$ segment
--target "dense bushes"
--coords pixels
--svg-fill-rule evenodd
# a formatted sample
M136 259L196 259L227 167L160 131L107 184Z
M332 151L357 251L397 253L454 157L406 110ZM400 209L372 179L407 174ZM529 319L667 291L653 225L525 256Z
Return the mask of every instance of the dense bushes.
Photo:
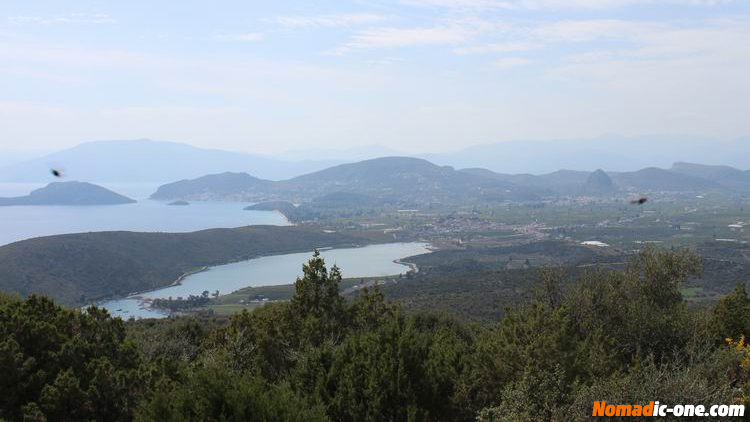
M25 301L7 297L0 298L0 368L6 376L0 380L1 418L39 420L124 419L151 420L436 420L587 420L596 399L616 403L729 403L747 398L750 374L750 349L741 337L750 331L750 300L742 286L707 312L690 310L680 298L680 285L699 270L697 257L685 252L674 253L647 248L621 272L595 272L581 275L571 284L561 272L546 271L534 299L507 311L504 318L494 325L472 326L445 315L404 313L399 307L385 302L378 289L364 291L348 304L339 293L340 271L335 267L328 269L317 253L305 266L291 302L270 304L232 317L226 325L195 321L125 323L93 308L86 313L61 309L46 299L33 297Z
M110 318L104 310L92 309L86 314L57 307L49 299L33 296L24 301L17 298L4 296L0 300L0 418L11 420L43 420L45 416L49 420L128 420L135 402L139 399L138 390L141 377L137 352L133 345L125 341L126 331L123 320Z

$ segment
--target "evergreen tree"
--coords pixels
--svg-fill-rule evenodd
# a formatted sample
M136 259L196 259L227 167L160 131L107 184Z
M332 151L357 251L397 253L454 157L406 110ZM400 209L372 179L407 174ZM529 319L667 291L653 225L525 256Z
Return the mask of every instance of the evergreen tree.
M727 338L739 339L741 336L750 339L750 299L747 294L744 283L738 283L734 291L720 299L712 309L713 322L715 327L719 342L723 342Z

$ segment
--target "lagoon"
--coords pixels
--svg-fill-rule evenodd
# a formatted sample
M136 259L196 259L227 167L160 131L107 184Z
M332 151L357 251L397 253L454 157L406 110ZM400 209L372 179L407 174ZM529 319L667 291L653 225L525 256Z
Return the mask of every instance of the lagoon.
M110 311L113 315L128 318L132 316L138 318L158 318L166 315L145 307L144 300L158 298L175 298L201 294L205 290L212 292L217 290L222 294L227 294L245 287L254 287L293 284L297 277L302 276L302 265L312 256L311 252L268 256L209 268L205 271L193 274L184 278L181 284L141 294L135 297L109 301L98 305ZM320 251L328 266L337 265L341 268L344 278L385 276L405 273L409 268L393 261L400 259L429 252L425 243L394 243L352 248L333 249Z

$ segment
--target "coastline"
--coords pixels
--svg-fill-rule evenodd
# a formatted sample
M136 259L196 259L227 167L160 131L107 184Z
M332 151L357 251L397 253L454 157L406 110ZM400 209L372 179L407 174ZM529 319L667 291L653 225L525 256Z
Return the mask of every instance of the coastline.
M113 312L114 310L108 302L114 302L122 300L128 301L129 300L135 301L141 310L161 315L162 316L153 316L157 318L183 313L152 306L153 298L143 296L145 293L162 290L175 286L181 285L184 280L191 275L206 271L213 267L205 266L185 273L167 286L141 291L136 293L132 293L124 297L109 298L104 300L97 301L96 306L102 307ZM394 276L400 274L416 273L420 271L416 263L405 261L408 257L394 259L390 261L400 266L405 266L408 268L405 272L397 271L387 276ZM310 252L308 249L303 251L296 251L273 254L266 254L244 260L238 260L230 262L221 265L250 261L266 257L298 253L303 253ZM361 244L359 245L347 245L335 247L318 248L318 250L335 249L362 249L372 244ZM424 242L420 242L423 247L424 254L433 252L434 247ZM142 315L137 318L148 318L151 316L144 316ZM123 318L128 317L124 315L114 314ZM230 295L237 291L234 291L223 294Z
M261 258L275 256L298 253L310 252L312 251L299 249L276 253L262 254L248 259L230 260L216 265L206 266L184 273L169 284L153 288L130 293L123 296L115 296L97 301L95 305L115 300L126 299L134 299L145 300L139 295L179 285L188 277L195 274L207 271L211 268L235 263L248 261ZM379 244L389 244L387 243L370 243L366 244L359 244L319 247L317 250L322 251L336 249L356 249ZM392 261L397 264L406 266L415 272L419 272L418 265L404 261L400 258ZM435 248L427 242L416 242L425 244L425 248L430 254ZM397 243L412 243L410 242L394 242Z
M288 217L282 212L279 210L273 210L273 212L279 214L284 220L288 226L296 226L296 224L290 221Z
M80 308L84 309L90 306L97 306L104 303L116 300L129 299L137 299L145 302L146 300L139 295L171 287L181 285L186 278L197 273L208 271L210 268L267 257L299 253L310 252L312 251L298 249L281 252L257 255L247 259L231 260L214 265L201 267L201 268L184 273L172 282L168 284L161 286L129 293L123 296L117 295L95 301L94 303L81 306ZM384 243L369 243L367 244L362 244L342 245L334 247L330 246L314 248L321 251L335 249L360 248L371 245L382 244Z
M419 272L419 268L416 264L404 261L400 259L396 259L391 262L409 267L410 271L413 271L415 274Z
M392 261L395 263L402 265L408 266L415 274L419 272L419 267L414 263L403 261L404 259L408 259L409 257L401 258ZM425 243L425 248L428 252L424 254L432 253L439 249L428 242L422 242Z

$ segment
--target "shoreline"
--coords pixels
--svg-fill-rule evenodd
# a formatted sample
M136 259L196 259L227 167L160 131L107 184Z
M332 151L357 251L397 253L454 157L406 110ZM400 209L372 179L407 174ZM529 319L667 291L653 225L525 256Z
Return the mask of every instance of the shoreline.
M419 268L416 264L409 262L403 261L400 259L396 259L391 262L409 267L409 269L415 273L415 274L419 272ZM430 252L427 253L431 253L431 250Z
M202 267L182 274L173 282L167 286L154 288L131 293L124 297L123 299L133 298L134 299L141 299L138 295L167 288L181 285L183 280L188 277L192 275L207 271L211 268L208 266L204 266ZM114 299L110 299L106 301L113 300ZM221 265L226 265L225 263Z
M149 303L151 299L140 296L146 293L181 285L184 280L191 275L207 271L211 268L240 262L244 262L266 257L309 252L309 250L293 250L284 252L259 255L248 259L237 260L233 260L220 264L209 266L205 266L185 273L181 275L174 281L168 285L163 286L131 293L124 296L112 297L100 300L93 304L95 306L99 306L104 303L112 301L128 299L138 300L142 303ZM420 243L425 245L426 253L432 253L435 248L427 242L394 242L390 243L376 243L352 245L344 245L337 247L328 246L315 249L321 251L337 249L357 249L375 245L383 245L403 243ZM406 266L415 273L419 271L417 264L402 261L403 257L392 261L397 264ZM90 304L80 307L84 309L92 304ZM152 309L149 305L148 309Z
M284 220L288 226L295 226L297 225L289 220L289 219L284 213L279 210L273 210L272 212L279 214Z
M231 260L214 265L202 267L182 274L174 281L167 285L162 286L130 293L123 296L115 296L99 300L93 305L98 305L102 303L116 300L129 299L143 299L137 295L181 285L183 280L189 276L202 272L208 271L210 268L242 262L250 261L256 259L267 257L309 252L314 251L296 249L277 253L263 254L246 259L235 260ZM320 247L314 249L321 251L337 249L357 249L373 245L384 245L394 243L427 243L423 242L393 242L389 243L373 243L363 244L343 245L336 247L332 246ZM82 306L85 308L92 304Z

